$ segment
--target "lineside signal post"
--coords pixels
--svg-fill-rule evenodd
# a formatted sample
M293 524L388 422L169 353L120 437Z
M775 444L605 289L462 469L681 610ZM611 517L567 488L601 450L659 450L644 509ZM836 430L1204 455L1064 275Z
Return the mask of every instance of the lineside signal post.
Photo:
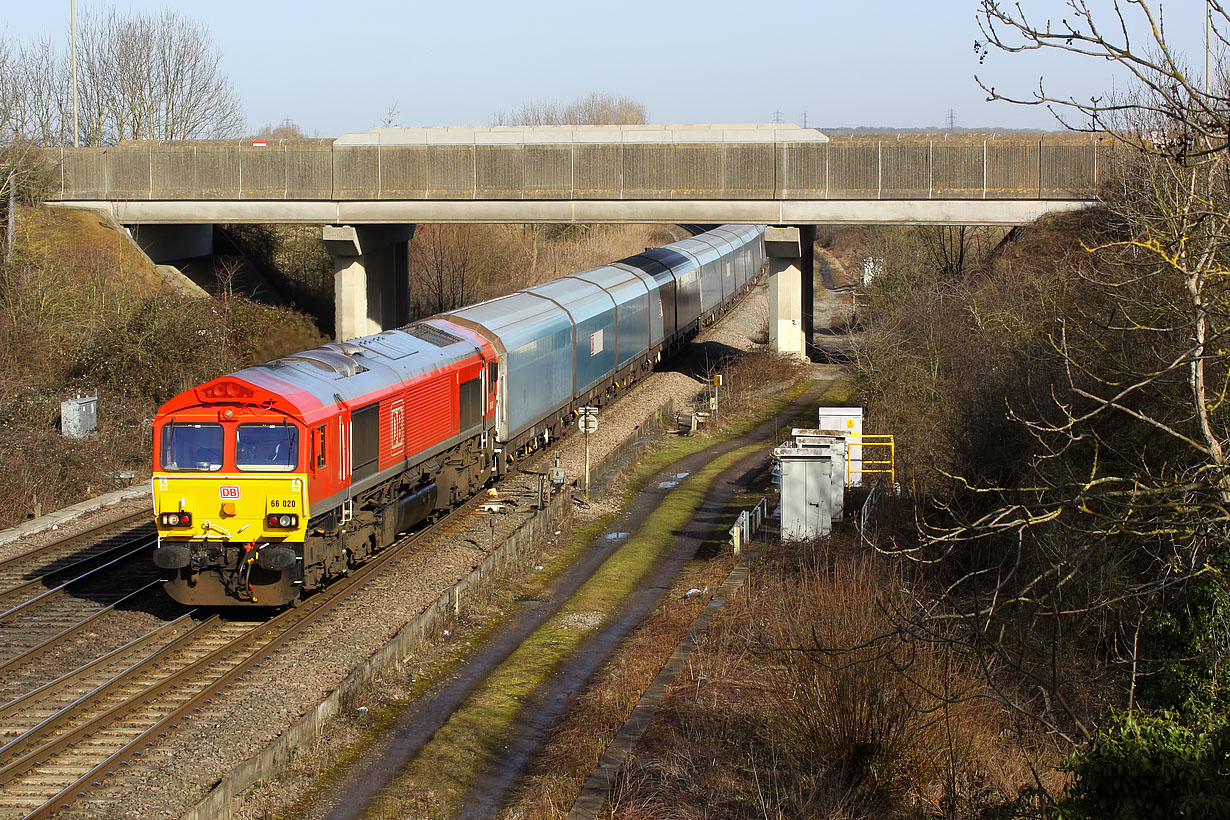
M584 489L585 501L589 501L590 481L590 434L598 429L597 408L590 406L578 407L578 425L585 435L585 454Z

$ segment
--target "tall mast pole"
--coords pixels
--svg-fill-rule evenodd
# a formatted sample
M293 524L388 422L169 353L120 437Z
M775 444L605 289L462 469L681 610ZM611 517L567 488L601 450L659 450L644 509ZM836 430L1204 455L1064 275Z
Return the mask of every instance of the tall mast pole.
M75 0L71 0L70 4L71 26L71 38L72 44L71 48L73 96L73 116L74 146L79 148L78 109L78 96L76 32Z
M1212 9L1210 0L1206 0L1206 16L1205 39L1206 52L1205 69L1205 79L1204 90L1207 98L1211 92L1211 76L1212 72L1211 55L1212 25L1211 21L1212 15Z

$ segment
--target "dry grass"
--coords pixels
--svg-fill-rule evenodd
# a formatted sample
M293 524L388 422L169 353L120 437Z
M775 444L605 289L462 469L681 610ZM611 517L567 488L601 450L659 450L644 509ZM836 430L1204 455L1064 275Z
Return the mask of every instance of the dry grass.
M12 264L0 264L0 423L6 434L0 440L0 528L41 512L47 512L119 486L119 472L134 472L138 480L150 474L151 420L160 404L176 392L256 360L316 345L321 339L309 321L292 311L264 308L241 299L195 300L181 298L156 274L146 258L109 223L86 211L34 208L22 210ZM60 401L79 393L99 396L99 435L83 441L64 439L57 430Z
M803 367L797 360L766 349L745 352L723 367L723 383L720 396L721 410L728 420L740 418L754 407L764 390L796 380L803 371Z
M854 549L838 552L812 544L787 545L756 572L753 585L737 605L728 605L627 767L610 813L614 817L794 817L853 818L980 817L1009 805L1032 781L1030 764L1015 742L1010 721L977 684L972 670L943 644L916 640L898 629L894 613L906 605L907 582Z
M518 817L524 820L546 820L565 816L584 782L640 697L669 658L678 642L703 608L705 601L700 597L682 601L682 592L694 587L714 589L731 567L733 559L727 554L719 559L689 568L672 587L661 606L621 645L617 654L606 664L597 677L575 701L535 762L533 770L525 779L517 795L501 812L502 817Z

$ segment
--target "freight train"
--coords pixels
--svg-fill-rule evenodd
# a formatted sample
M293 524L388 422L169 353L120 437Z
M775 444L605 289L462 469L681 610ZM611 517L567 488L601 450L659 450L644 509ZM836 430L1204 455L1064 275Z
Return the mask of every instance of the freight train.
M164 585L173 599L189 605L284 606L346 572L401 533L461 502L541 445L565 433L582 405L601 405L684 344L746 292L765 262L763 227L732 224L603 266L387 331L286 356L220 377L178 395L161 407L154 422L153 501L158 540L152 560L169 575Z

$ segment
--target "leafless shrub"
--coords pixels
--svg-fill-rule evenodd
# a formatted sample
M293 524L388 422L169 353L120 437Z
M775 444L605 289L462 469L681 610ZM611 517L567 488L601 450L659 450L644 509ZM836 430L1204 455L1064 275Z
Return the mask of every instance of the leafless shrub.
M647 123L647 113L644 104L627 96L592 92L566 104L555 102L529 102L510 112L498 111L492 118L491 125L524 126L609 125L642 124Z
M156 14L110 11L84 14L78 29L79 121L81 143L88 145L105 145L133 139L179 140L236 136L243 131L243 114L236 92L221 68L221 57L204 26L169 8ZM0 141L15 137L40 145L66 144L73 138L71 59L46 38L16 47L0 41Z
M1003 711L986 694L966 660L942 644L915 640L899 629L896 607L907 605L906 581L850 542L836 538L826 546L800 542L776 547L749 579L750 588L726 605L631 760L612 796L612 817L815 817L842 820L936 816L967 818L992 816L1034 783L1034 774Z

